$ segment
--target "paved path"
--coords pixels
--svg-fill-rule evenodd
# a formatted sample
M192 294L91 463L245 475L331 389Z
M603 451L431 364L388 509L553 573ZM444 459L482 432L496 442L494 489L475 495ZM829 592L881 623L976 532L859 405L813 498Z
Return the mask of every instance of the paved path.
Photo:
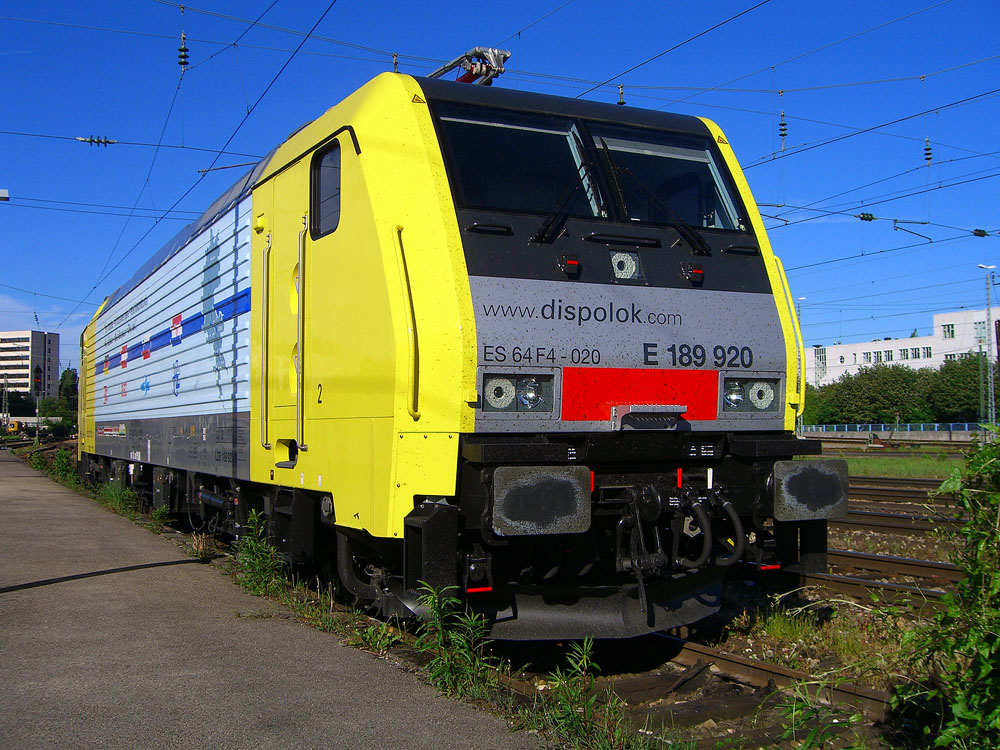
M500 719L437 694L435 690L388 662L339 644L338 639L291 620L279 606L247 595L216 569L189 559L176 545L108 512L37 473L5 451L0 451L0 748L302 748L540 748L537 736L510 732Z

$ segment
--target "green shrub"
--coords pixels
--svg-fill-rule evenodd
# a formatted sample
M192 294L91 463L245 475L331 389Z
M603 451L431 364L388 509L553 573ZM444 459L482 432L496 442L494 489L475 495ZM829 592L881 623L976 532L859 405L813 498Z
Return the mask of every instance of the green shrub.
M44 454L40 451L33 451L30 457L29 463L32 468L39 471L48 471L48 464L45 459Z
M97 498L99 502L117 514L134 519L139 505L139 499L135 492L118 484L110 483L101 486L98 491Z
M148 521L145 528L154 533L160 533L170 515L170 509L168 505L164 505L154 509L150 512Z
M451 586L438 590L421 581L421 594L418 598L418 605L426 610L427 618L423 625L423 631L416 644L417 649L432 655L427 668L430 681L447 695L475 697L486 697L497 688L497 665L485 655L487 625L482 616L464 611L461 600L451 594L457 587Z
M912 630L903 640L903 650L928 676L897 690L893 703L904 715L908 723L919 725L925 746L991 750L1000 747L1000 563L1000 445L991 441L968 457L965 467L956 471L940 486L940 492L953 494L956 499L957 515L966 521L956 533L961 547L954 561L966 576L953 592L945 595L942 608L926 626ZM997 428L987 427L997 439Z
M288 586L284 577L284 560L280 552L267 541L265 530L265 518L263 514L251 509L245 528L245 533L236 543L236 559L237 579L240 585L250 593L257 596L276 596Z
M75 476L75 472L69 451L64 448L60 448L56 452L53 458L52 465L52 469L55 475L60 479L65 481Z

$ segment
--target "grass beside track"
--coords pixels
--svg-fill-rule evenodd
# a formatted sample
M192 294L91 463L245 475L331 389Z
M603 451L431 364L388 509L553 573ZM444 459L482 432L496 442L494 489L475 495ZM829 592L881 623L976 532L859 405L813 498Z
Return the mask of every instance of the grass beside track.
M961 468L964 464L963 459L949 457L943 454L931 454L925 457L916 457L896 458L882 455L858 457L854 456L846 457L850 476L884 476L918 478L936 478L942 480L950 476L953 470ZM824 454L828 457L837 457L837 454Z

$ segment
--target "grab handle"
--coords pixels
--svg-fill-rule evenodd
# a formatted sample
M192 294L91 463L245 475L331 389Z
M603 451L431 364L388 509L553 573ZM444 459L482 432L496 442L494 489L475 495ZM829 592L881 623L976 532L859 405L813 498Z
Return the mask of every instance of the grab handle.
M409 358L407 398L407 411L414 421L419 420L421 415L418 406L419 376L419 354L417 329L411 288L402 235L404 228L400 225L396 225L395 230L401 268L403 277L404 297L407 307L408 318L407 327Z
M804 345L798 319L792 299L785 272L780 258L774 256L778 270L786 303L788 307L795 337L797 359L796 408L796 416L801 416L804 410L804 394L806 382Z
M308 214L303 214L302 219L303 226L299 233L298 246L298 264L297 337L296 350L297 354L296 381L296 443L298 450L307 451L308 447L303 440L304 418L303 409L304 353L303 347L305 323L305 237L308 225Z
M272 447L268 440L267 428L268 420L268 342L269 270L269 260L271 248L271 235L269 232L263 252L262 264L263 266L261 316L261 371L260 382L261 404L261 418L260 443L263 448L268 450Z

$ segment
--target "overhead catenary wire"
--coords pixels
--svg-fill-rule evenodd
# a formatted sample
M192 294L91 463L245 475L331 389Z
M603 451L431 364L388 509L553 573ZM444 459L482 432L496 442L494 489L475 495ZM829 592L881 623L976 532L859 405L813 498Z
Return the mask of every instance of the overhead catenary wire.
M592 86L573 98L579 98L613 81L620 79L624 76L673 51L692 42L733 21L744 16L771 1L769 0L761 0L760 2L688 38L608 79Z
M679 103L698 95L711 92L722 86L727 86L731 84L804 58L867 34L905 20L951 2L951 0L943 0L932 5L855 33L792 57L778 63L774 63L721 84L717 87L709 87L684 99L676 100L672 103Z
M878 199L867 200L863 203L855 206L853 210L858 210L906 198L981 181L1000 177L1000 171L994 173L948 183L912 191L904 194ZM769 232L814 220L822 217L806 217L798 220L791 220L781 219L784 224L769 228Z
M290 55L242 118L224 144L217 152L209 168L214 167L254 110L268 93L279 78L311 35L336 4L337 0L332 0L308 32L302 38L297 48ZM145 239L156 225L155 221L111 269L101 275L87 296L135 250ZM191 186L178 197L165 213L174 210L180 202L186 198L205 177L208 172L202 172ZM56 328L57 331L75 311L76 307Z
M199 152L216 153L217 149L179 144L167 144L132 141L117 139L114 145L167 149L172 149ZM69 141L79 141L79 136L70 136L19 131L0 130L1 135ZM225 155L247 158L260 159L262 155L231 151L227 151Z
M809 144L794 150L791 149L783 153L770 155L743 167L744 171L768 163L793 156L876 130L913 119L927 114L931 112L939 112L967 104L1000 93L1000 87L991 90L953 101L946 104L935 106L925 110L861 129L854 132L833 137L813 144Z
M497 43L495 46L499 47L515 37L519 37L522 33L566 7L576 1L574 0L567 0L525 26Z

